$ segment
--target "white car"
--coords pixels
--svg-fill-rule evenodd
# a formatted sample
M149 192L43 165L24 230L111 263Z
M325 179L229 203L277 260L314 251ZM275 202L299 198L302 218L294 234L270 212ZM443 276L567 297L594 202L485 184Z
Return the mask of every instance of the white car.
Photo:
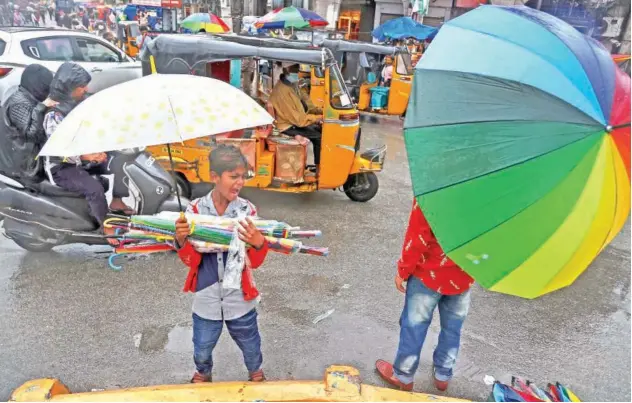
M105 40L95 35L61 28L3 27L0 30L0 100L4 101L9 94L19 85L22 72L27 65L35 63L41 64L55 73L61 64L67 61L76 62L85 68L92 76L92 80L89 85L89 92L94 93L119 83L142 77L142 70L141 63L130 58L119 49Z

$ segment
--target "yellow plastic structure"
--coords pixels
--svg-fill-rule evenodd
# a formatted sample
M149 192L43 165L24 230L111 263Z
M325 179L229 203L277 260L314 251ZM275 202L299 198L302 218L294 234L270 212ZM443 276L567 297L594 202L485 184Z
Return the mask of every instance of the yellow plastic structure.
M326 370L324 381L269 381L261 383L245 382L231 382L198 384L166 385L72 394L60 381L53 379L41 379L30 381L16 389L11 396L10 401L44 401L65 402L74 401L93 402L158 401L172 402L183 401L278 401L399 401L444 402L466 401L457 399L427 394L407 392L361 384L359 370L346 366L331 366Z

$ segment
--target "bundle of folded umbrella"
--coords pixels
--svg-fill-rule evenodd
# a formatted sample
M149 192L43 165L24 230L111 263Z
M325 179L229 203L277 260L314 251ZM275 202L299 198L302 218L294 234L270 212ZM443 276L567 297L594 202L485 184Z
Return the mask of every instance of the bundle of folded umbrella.
M133 216L128 219L118 218L113 218L106 221L105 227L116 229L116 237L119 243L115 249L115 253L110 259L110 266L114 269L121 268L113 264L113 259L119 255L134 253L151 253L171 250L175 249L175 223L180 213L163 212L156 215L141 215ZM320 256L327 256L329 252L327 247L316 247L303 244L302 239L321 237L321 230L303 230L280 221L252 218L253 223L264 236L268 244L270 250L285 254L292 254L299 253ZM228 251L238 220L195 214L185 214L190 225L191 232L188 238L197 250L209 253Z
M490 401L501 402L580 402L576 395L569 389L558 383L553 384L549 383L546 389L542 389L538 387L532 382L516 377L512 377L511 386L509 386L497 381L493 385Z

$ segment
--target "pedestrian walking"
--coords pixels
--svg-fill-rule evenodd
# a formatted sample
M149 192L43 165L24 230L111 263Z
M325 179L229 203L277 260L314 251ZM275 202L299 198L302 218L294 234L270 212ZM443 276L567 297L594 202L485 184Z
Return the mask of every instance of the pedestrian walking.
M452 377L459 350L461 331L470 306L470 288L475 281L444 254L416 200L412 209L395 280L396 288L405 295L405 301L400 320L400 332L399 343L394 364L381 360L376 361L376 368L379 374L386 382L403 390L409 391L413 389L414 376L418 368L421 351L436 307L439 311L441 328L437 345L433 357L434 386L441 391L445 391Z

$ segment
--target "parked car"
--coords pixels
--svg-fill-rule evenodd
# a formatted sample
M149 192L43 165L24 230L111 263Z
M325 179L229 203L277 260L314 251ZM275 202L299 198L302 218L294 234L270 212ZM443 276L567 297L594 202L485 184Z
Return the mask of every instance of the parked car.
M67 61L76 62L84 67L92 76L92 80L89 86L89 92L94 93L119 83L142 77L141 63L130 58L112 44L96 35L60 28L6 27L0 27L0 100L4 101L19 84L21 75L26 66L33 63L38 63L47 67L54 73L60 65Z

